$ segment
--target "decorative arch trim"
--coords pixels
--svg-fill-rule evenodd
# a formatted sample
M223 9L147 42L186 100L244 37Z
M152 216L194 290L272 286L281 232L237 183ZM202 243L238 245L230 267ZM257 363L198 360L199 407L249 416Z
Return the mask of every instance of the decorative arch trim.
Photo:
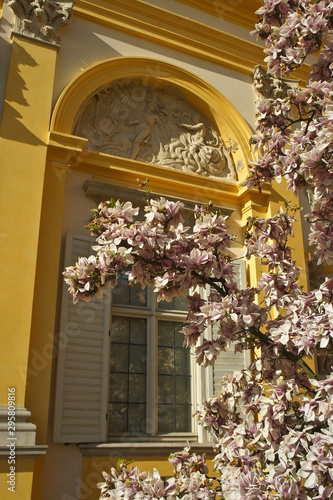
M146 85L154 83L159 86L172 85L178 87L185 95L189 103L196 107L202 114L215 123L225 141L230 137L238 143L239 148L234 156L236 162L241 162L245 167L252 158L249 149L249 139L252 134L251 129L244 119L227 98L211 85L193 73L177 66L157 59L137 57L119 57L100 62L86 69L70 82L61 94L55 107L51 123L51 131L72 134L76 117L81 107L93 92L119 78L141 78ZM241 177L245 176L242 172Z

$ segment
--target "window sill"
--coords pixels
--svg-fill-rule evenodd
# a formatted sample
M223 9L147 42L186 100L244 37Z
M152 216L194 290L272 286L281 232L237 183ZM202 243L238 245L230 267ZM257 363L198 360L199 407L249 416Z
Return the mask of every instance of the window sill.
M136 434L132 433L124 434L109 434L107 438L107 443L113 444L118 443L139 443L144 444L144 443L179 442L183 443L186 442L193 443L191 442L198 443L198 435L191 432L178 432L176 433L171 433L151 435L147 434Z
M80 444L78 446L83 456L92 457L120 457L155 456L166 457L171 453L182 450L185 447L190 446L192 452L201 454L205 452L207 456L214 456L212 443L198 443L196 442L190 443L183 441L170 442L135 442L107 443L99 444L101 443Z

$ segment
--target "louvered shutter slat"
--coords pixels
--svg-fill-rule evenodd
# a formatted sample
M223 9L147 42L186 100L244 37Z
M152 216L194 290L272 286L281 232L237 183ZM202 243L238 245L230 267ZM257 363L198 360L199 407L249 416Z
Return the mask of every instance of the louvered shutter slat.
M213 370L213 388L214 394L218 394L220 391L221 385L220 383L224 375L232 373L235 371L240 371L246 367L246 360L247 354L246 352L240 353L234 353L234 344L230 344L228 348L217 357ZM235 280L240 288L244 288L245 284L245 262L243 261L234 262ZM212 333L214 338L217 334L218 327L215 326Z
M106 422L107 402L109 378L109 334L111 302L107 289L103 299L94 298L88 303L74 304L65 284L63 291L61 318L61 332L59 344L55 412L54 442L102 442L106 440L107 427ZM88 257L92 252L92 239L81 235L68 234L66 248L65 266L72 265L82 256Z

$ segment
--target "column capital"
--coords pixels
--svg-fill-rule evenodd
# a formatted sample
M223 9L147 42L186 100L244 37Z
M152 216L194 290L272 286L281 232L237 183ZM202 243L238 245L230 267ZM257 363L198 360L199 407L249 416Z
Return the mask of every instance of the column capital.
M50 0L10 0L8 5L13 10L15 17L13 31L17 33L39 41L50 43L54 45L59 45L60 41L59 32L60 27L67 24L72 13L73 1L71 0L60 1Z

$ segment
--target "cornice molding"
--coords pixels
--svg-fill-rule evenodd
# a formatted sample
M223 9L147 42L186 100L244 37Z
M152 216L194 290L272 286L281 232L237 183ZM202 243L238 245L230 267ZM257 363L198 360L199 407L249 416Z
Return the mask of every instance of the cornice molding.
M254 29L255 24L258 19L255 12L262 4L262 0L248 0L245 2L241 0L237 0L226 2L226 0L176 0L179 2L229 22L246 28L250 30Z
M203 177L199 175L141 162L134 160L96 152L84 149L83 139L54 131L50 133L48 151L47 164L52 167L55 163L67 165L69 170L84 172L93 175L93 182L86 188L89 195L97 194L91 189L102 183L111 183L113 187L118 186L120 191L124 187L137 190L138 184L138 176L142 181L149 177L151 191L167 197L172 196L187 200L189 204L193 201L206 203L208 199L216 206L225 210L225 215L230 215L232 210L228 210L228 204L237 205L243 209L249 203L266 210L271 192L271 185L264 186L262 193L255 189L249 190L240 183L236 184L215 178Z
M34 459L46 454L48 447L45 445L34 445L30 446L17 446L15 449L15 457L18 458L30 459ZM0 459L4 459L8 462L8 447L4 446L0 446Z
M49 136L49 145L50 145L56 148L61 148L71 152L82 152L85 146L88 141L88 139L71 135L66 133L50 131Z
M246 74L252 75L254 67L259 64L263 65L264 54L261 46L204 24L147 3L141 0L129 0L125 3L121 0L77 0L74 6L74 14L80 17L141 38L166 46L170 48ZM295 77L305 82L308 70L306 67L295 73Z
M115 185L137 188L138 184L138 177L142 180L149 178L152 191L161 193L165 196L178 196L182 199L192 200L198 202L210 200L217 206L224 206L228 204L238 204L238 194L237 185L234 183L175 170L167 167L162 167L129 159L87 150L82 148L81 152L74 144L78 138L73 137L73 149L69 145L69 141L63 141L66 135L51 131L49 141L47 163L50 168L56 165L64 165L70 170L88 173L96 177L95 179L111 182Z
M128 200L136 204L143 204L143 200L144 198L142 189L117 186L111 183L104 182L93 180L87 180L82 187L86 196L90 197L95 201L96 205L103 201L111 199L111 197L115 199ZM181 201L184 205L183 211L193 211L197 203L196 201L184 199L178 200L180 199L169 195L167 200L176 202ZM234 211L234 209L221 206L214 205L214 209L219 210L223 216L230 217ZM157 197L161 196L159 192L150 192L150 197Z

